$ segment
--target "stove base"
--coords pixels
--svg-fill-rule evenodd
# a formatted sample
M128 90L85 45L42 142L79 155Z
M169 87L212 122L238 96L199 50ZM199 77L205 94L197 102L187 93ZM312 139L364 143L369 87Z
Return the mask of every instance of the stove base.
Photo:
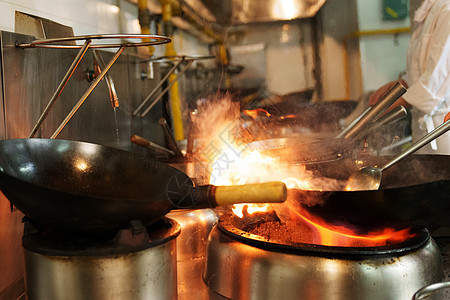
M41 236L25 236L23 241L25 258L25 271L26 291L28 299L57 300L61 299L72 300L83 299L87 300L136 299L177 299L177 274L176 251L176 238L180 231L179 225L174 221L167 219L160 229L152 232L141 231L127 232L119 234L122 239L118 244L115 239L109 246L108 241L102 242L84 242L79 240L50 243L53 241ZM149 245L141 244L145 239ZM63 245L68 248L65 251Z
M208 243L206 269L204 279L210 289L225 297L233 299L272 299L276 300L303 299L410 299L415 292L422 287L432 283L442 281L442 265L440 252L436 244L431 238L420 248L400 254L389 256L385 255L353 259L346 257L327 257L323 255L287 253L264 250L238 241L223 233L216 226L210 234Z

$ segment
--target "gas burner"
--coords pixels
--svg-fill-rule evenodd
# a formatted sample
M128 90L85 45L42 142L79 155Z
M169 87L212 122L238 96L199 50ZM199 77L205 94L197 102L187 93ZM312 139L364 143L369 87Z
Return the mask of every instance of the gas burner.
M22 244L25 252L25 274L27 285L27 294L30 299L94 299L140 299L151 295L158 299L175 299L177 294L176 263L176 246L175 239L180 233L180 224L168 218L163 218L145 228L140 221L132 221L129 227L118 231L114 237L101 237L95 238L91 236L69 235L46 230L40 231L26 229Z
M439 249L427 230L422 230L406 241L397 244L375 247L338 247L304 243L285 243L271 235L270 239L250 233L254 228L262 223L275 221L269 212L263 219L252 218L241 220L230 214L223 215L209 236L204 280L211 290L222 296L233 299L347 299L410 299L417 290L424 286L440 281L442 277L442 265Z
M312 226L308 226L304 223L294 222L287 223L280 220L275 212L261 214L247 215L242 219L230 213L225 215L219 220L218 227L222 232L244 243L263 249L298 254L324 255L328 257L333 256L352 256L395 255L414 250L420 248L428 242L430 238L428 231L424 229L414 234L408 234L409 238L403 241L396 243L392 243L387 241L385 245L376 246L370 245L365 247L364 242L357 242L349 243L353 246L331 246L321 244L316 230Z

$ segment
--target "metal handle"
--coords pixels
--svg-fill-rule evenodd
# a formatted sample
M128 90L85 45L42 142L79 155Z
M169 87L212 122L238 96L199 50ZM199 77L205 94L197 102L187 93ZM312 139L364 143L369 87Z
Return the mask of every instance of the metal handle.
M449 288L450 286L450 282L441 282L439 283L431 284L431 285L424 287L420 289L414 294L412 299L415 300L423 299L429 296L437 291L442 289Z
M361 137L365 136L370 133L383 126L400 120L407 116L407 110L402 106L400 106L393 109L377 119L359 133L357 133L355 137Z
M450 120L448 120L420 139L391 161L381 168L382 171L388 168L412 153L420 149L427 144L440 136L445 133L450 129Z
M357 133L361 131L366 125L371 123L372 121L389 107L405 93L406 89L400 82L396 82L392 88L385 94L383 96L378 103L371 107L369 111L357 122L353 126L352 128L348 130L344 136L344 139L348 139L352 138L357 135Z

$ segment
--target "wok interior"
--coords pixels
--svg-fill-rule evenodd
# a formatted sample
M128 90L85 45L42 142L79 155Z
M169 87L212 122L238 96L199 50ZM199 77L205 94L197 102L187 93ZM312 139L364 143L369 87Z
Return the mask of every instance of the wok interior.
M163 165L130 152L88 143L58 140L33 139L19 140L5 140L0 142L0 167L2 172L17 179L48 189L61 191L72 194L87 195L94 197L121 198L131 199L148 198L150 194L154 195L164 191L165 186L161 184L165 179L175 175L174 169L169 166Z
M422 155L413 155L399 162L395 165L383 171L382 180L380 189L398 188L429 183L435 181L450 180L450 156L442 155ZM374 166L381 167L386 163L390 161L393 157L389 156L381 156L364 159L352 159L348 158L332 161L313 164L306 164L306 168L313 171L317 177L324 177L337 179L345 182L352 174L361 168L367 166Z

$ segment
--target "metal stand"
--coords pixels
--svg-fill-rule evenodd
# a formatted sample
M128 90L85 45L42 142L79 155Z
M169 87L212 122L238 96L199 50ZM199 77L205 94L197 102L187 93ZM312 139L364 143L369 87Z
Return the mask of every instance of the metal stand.
M169 37L155 35L137 34L132 35L128 34L104 34L102 35L90 35L37 40L27 44L20 44L16 47L23 48L42 48L65 49L81 49L78 53L55 92L30 133L29 138L34 137L54 104L88 49L89 48L97 49L100 48L119 48L111 60L107 64L102 71L93 82L71 111L50 138L52 139L56 138L98 84L103 78L121 54L126 47L137 47L164 44L172 41ZM101 40L103 39L148 39L148 41L142 42L133 42L123 41L119 43L92 44L92 40ZM85 42L83 45L61 44L73 41L84 40Z
M174 65L172 67L143 101L133 113L133 116L137 116L144 117L170 89L173 85L187 70L192 65L195 60L209 59L216 58L213 56L165 56L149 60L149 62L169 63ZM176 80L171 81L167 87L160 93L142 113L141 112L144 107L150 100L153 96L164 83L178 68L184 61L186 64L180 71L175 79Z

